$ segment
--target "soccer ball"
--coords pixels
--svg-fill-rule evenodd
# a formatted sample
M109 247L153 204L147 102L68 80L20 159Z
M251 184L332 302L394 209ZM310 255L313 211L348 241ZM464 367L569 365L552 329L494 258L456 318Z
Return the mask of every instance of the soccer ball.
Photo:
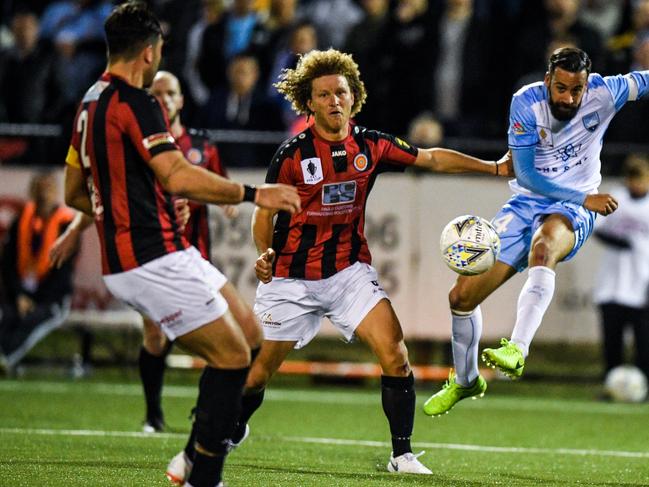
M626 402L633 403L642 402L647 396L647 379L642 371L637 367L630 365L621 365L612 369L607 373L604 386L606 392L615 402Z
M443 260L450 269L462 275L478 275L490 269L497 260L500 249L500 238L491 224L486 220L480 217L471 215L464 215L451 220L443 229L440 240L440 249Z

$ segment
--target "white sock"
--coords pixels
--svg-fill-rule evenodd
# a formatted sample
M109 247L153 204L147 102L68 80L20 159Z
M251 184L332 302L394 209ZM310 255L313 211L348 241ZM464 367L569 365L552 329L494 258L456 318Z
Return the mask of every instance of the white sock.
M542 266L536 266L529 269L528 278L520 293L517 308L517 318L512 334L511 341L520 347L524 357L528 355L531 342L553 297L555 285L555 273L552 269Z
M452 310L452 347L456 377L455 379L458 384L465 387L470 386L475 381L479 374L478 367L478 348L482 330L482 316L480 307L478 306L471 312L460 312Z

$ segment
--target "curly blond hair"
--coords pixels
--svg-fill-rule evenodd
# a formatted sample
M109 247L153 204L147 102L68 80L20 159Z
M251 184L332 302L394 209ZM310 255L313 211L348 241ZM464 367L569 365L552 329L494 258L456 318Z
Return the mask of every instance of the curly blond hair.
M350 54L343 53L334 49L323 51L315 50L300 56L297 65L294 69L284 69L278 82L273 85L292 105L293 110L297 113L309 116L313 113L308 107L307 102L311 97L312 81L317 78L328 75L343 75L347 80L354 98L354 103L351 110L351 117L359 113L367 97L365 86L361 79L358 66Z

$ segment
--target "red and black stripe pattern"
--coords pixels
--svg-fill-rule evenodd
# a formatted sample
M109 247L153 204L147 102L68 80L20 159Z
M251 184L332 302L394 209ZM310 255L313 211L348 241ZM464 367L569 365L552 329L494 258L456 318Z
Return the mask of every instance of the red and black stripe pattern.
M380 172L404 170L406 166L414 163L418 149L391 135L350 125L350 134L345 140L333 143L320 138L311 127L282 145L273 158L265 182L290 184L297 187L301 198L302 211L295 215L279 212L274 228L272 246L277 254L274 264L274 276L315 280L329 277L358 261L371 264L371 256L364 233L366 200L377 176Z
M94 210L101 243L103 274L110 274L127 271L168 253L187 248L188 244L180 232L175 217L172 196L161 187L147 161L164 151L179 150L169 133L168 124L158 102L143 90L134 87L117 77L106 73L87 93L78 111L72 145L79 152L85 177L92 177L88 186L95 194ZM79 124L80 118L88 122Z
M190 128L184 131L181 136L176 138L177 143L188 161L193 164L225 177L227 177L226 169L222 163L217 147L211 141L206 132ZM208 210L207 205L190 201L190 218L185 228L185 236L191 245L195 246L206 260L211 260L211 243L208 220Z

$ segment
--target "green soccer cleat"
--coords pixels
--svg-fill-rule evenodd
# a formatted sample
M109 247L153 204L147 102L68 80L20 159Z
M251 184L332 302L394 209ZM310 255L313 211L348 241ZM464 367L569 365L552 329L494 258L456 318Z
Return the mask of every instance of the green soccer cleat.
M487 383L483 377L479 375L472 386L468 387L461 386L455 382L455 374L451 372L448 379L441 390L429 398L425 403L423 407L425 413L430 416L437 416L448 413L460 400L470 397L473 399L482 398L487 388Z
M489 366L493 368L497 367L504 374L512 379L517 379L521 377L523 372L525 361L522 350L514 343L504 338L500 340L501 347L496 349L488 348L484 349L481 355L482 360Z

